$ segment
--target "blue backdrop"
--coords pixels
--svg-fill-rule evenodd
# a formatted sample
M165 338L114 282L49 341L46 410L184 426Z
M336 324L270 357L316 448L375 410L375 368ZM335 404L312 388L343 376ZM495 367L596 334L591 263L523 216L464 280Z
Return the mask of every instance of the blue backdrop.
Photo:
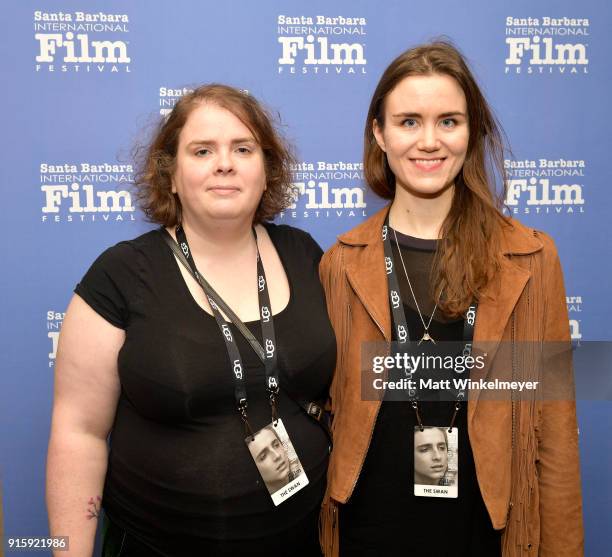
M384 67L407 46L445 35L464 51L510 139L514 156L506 161L510 187L506 203L513 216L555 237L565 272L572 335L575 340L610 340L612 332L608 291L611 267L607 210L611 201L608 133L604 126L612 74L610 61L609 4L592 0L555 0L499 2L480 0L417 2L408 0L270 1L256 3L245 0L207 1L25 1L3 3L0 35L4 137L0 172L7 239L3 257L0 337L4 364L0 382L0 471L6 536L48 534L44 497L44 469L52 399L53 370L57 338L72 289L94 258L106 247L150 229L134 206L129 190L133 174L129 150L190 86L204 82L224 82L246 89L282 116L283 133L298 147L300 164L294 177L300 192L294 207L281 214L279 221L305 228L327 249L340 231L347 231L383 205L365 189L361 168L362 130L369 99ZM603 523L610 511L612 448L608 425L612 414L610 402L579 402L587 555L608 555L612 536Z

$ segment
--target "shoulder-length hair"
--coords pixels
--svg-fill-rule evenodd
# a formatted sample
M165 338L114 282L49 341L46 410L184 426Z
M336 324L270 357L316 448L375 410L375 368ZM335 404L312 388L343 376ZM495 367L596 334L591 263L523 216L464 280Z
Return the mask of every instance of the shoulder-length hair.
M473 300L478 299L485 286L495 277L501 263L500 240L502 227L507 222L501 212L503 193L505 189L503 133L464 58L452 44L441 40L410 49L398 56L385 70L375 90L369 107L364 134L364 170L366 181L376 194L386 199L392 199L395 194L395 177L386 159L386 155L378 145L373 134L374 120L383 129L385 122L384 115L386 98L402 79L411 76L445 75L454 78L463 91L467 104L469 139L465 161L455 181L455 192L451 208L441 228L441 236L432 269L431 294L434 299L443 291L439 306L447 315L458 316L465 312ZM496 180L502 181L501 193L496 196Z
M134 184L138 203L148 220L170 228L181 222L181 205L178 196L172 192L172 178L176 169L177 152L180 134L193 110L203 103L210 103L230 111L250 130L263 152L267 188L264 192L254 217L254 224L270 220L293 202L293 192L291 168L295 161L292 150L275 127L271 116L252 95L230 86L219 84L202 85L180 98L167 118L160 122L149 145L136 152L137 171Z

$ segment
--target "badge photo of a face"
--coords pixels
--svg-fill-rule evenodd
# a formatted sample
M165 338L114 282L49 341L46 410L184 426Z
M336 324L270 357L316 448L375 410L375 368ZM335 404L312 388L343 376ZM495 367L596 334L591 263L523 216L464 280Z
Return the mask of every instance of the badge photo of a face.
M275 505L280 504L294 495L307 486L309 482L293 445L281 419L266 426L245 440L260 475Z
M277 491L284 486L290 481L290 464L287 452L274 425L270 424L257 432L248 444L249 449L262 478L268 490L271 494Z
M442 427L422 427L416 426L414 434L414 492L415 496L450 498L458 498L458 429Z
M416 429L414 437L414 480L415 484L424 485L440 485L440 483L445 476L448 466L448 440L447 435L443 428L433 427L427 427L422 430Z

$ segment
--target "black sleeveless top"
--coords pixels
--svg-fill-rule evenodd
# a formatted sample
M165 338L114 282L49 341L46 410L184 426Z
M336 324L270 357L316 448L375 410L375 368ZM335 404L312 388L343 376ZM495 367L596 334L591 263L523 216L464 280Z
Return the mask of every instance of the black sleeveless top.
M288 226L265 225L284 266L290 286L289 306L273 317L276 332L281 392L278 402L279 412L311 484L275 508L244 442L244 426L235 407L233 378L225 345L214 318L197 305L159 231L152 231L134 240L117 244L99 257L74 291L111 324L126 330L126 339L118 358L121 391L112 437L102 505L112 520L130 534L156 548L183 546L196 552L199 540L238 540L270 536L289 528L317 509L324 493L329 450L325 432L283 390L283 386L307 400L325 398L335 365L336 347L318 275L321 249L308 234ZM271 414L265 387L265 371L257 355L232 324L246 372L250 423L255 431L270 423ZM260 325L259 321L245 323L261 343Z

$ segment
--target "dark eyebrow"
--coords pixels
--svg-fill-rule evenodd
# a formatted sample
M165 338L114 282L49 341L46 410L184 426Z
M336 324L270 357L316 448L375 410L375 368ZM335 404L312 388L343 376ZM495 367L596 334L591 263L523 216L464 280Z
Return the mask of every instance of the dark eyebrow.
M215 145L218 143L214 140L202 139L198 139L192 141L187 144L188 147L196 145ZM254 138L250 137L246 137L242 138L238 138L234 139L231 143L235 145L236 144L250 143L251 144L257 144L257 142Z
M421 114L414 112L400 112L402 113L393 114L392 117L395 118L403 117L406 118L412 118L421 117ZM465 113L458 111L453 111L449 112L443 113L438 116L438 118L446 118L454 116L459 116L466 117Z
M444 113L439 116L441 118L446 118L454 116L457 116L466 117L466 114L460 111L454 111L450 112Z
M400 112L402 113L393 114L392 116L393 118L404 117L419 117L420 115L419 113L409 112Z
M250 137L246 137L244 138L240 138L232 140L232 144L247 143L251 143L256 144L257 142L254 138Z

